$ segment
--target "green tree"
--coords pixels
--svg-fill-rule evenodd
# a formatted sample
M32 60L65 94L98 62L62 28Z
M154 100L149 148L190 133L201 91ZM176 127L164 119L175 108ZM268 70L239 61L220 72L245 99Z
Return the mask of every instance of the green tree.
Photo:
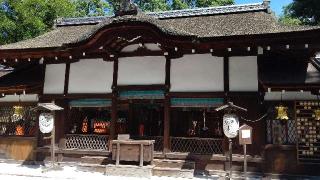
M299 19L290 17L291 16L282 16L279 18L279 22L286 25L301 25L302 23Z
M36 36L44 32L52 27L56 18L61 17L70 17L75 10L73 5L70 1L66 0L7 0L1 0L0 3L0 44L14 42Z
M168 0L132 0L132 2L136 4L139 8L141 11L148 12L164 11L169 9L169 7L167 1ZM109 0L110 6L111 4L112 9L117 9L120 5L121 1L119 0Z
M189 2L182 1L184 0L172 0L171 8L169 9L177 10L186 9L190 7L188 3Z
M145 12L148 12L153 11L151 12L170 10L175 10L191 8L200 7L205 7L218 6L229 5L234 4L234 0L133 0L134 3L138 5L139 9L140 9ZM119 0L109 0L110 5L114 8L118 6L120 2Z
M51 29L54 24L55 19L62 17L72 17L95 16L101 16L113 13L113 9L119 4L120 0L0 0L0 44L10 43L19 41L37 36ZM233 0L133 0L133 2L137 4L142 11L160 11L182 9L198 7L204 7L233 4Z
M37 36L49 30L53 27L55 19L62 17L71 17L94 16L102 16L108 14L107 8L109 8L109 4L104 0L0 0L0 44L10 43L19 41Z
M319 0L294 0L292 3L285 7L284 8L284 16L285 18L289 18L289 23L293 22L292 21L296 22L300 21L303 24L311 25L315 25L320 24L320 5ZM286 23L286 21L283 22ZM291 17L291 21L290 19Z
M234 4L234 0L196 0L196 7L204 7L219 6L231 5Z
M90 16L102 16L106 15L111 12L109 11L110 7L109 3L104 0L76 0L73 2L76 8L75 16L79 17Z

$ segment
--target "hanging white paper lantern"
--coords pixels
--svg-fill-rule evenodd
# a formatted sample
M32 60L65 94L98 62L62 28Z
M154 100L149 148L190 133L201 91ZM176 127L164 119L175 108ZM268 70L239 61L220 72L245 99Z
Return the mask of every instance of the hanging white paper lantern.
M44 133L50 133L53 129L54 122L54 118L52 114L50 113L41 113L39 117L39 127L41 132Z
M223 117L223 129L225 136L227 136L229 138L234 138L238 135L239 125L239 120L238 116L237 116L234 114L225 114Z

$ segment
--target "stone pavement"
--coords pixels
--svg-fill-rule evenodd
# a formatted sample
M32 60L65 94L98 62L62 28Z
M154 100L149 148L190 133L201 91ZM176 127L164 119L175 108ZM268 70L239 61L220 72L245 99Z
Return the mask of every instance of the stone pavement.
M108 176L103 173L99 172L91 172L79 170L75 164L65 164L58 170L54 170L45 172L47 167L39 164L25 165L14 161L10 162L0 160L0 179L20 180L38 180L42 179L69 180L73 180L82 179L86 180L91 179L126 180L138 180L142 179L161 180L170 180L177 179L186 180L189 178L182 178L162 177L154 176L147 178L135 177L113 176ZM288 176L284 177L278 177L274 175L270 175L265 177L253 174L250 174L248 179L253 180L266 180L281 179L296 180L294 179L301 180L299 179L308 180L320 180L320 177L297 177L293 176L289 177ZM221 171L217 171L214 175L210 175L210 176L203 172L196 172L194 179L199 180L207 179L218 180L222 180L226 178L224 178L225 172ZM234 174L232 179L243 179L240 175Z

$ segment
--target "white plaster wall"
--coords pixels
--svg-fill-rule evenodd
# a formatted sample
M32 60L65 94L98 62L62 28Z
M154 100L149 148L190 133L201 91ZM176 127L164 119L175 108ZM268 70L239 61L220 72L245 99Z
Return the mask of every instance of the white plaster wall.
M70 69L69 82L68 93L108 93L112 92L113 74L113 62L107 62L102 59L83 59L78 62L70 64Z
M257 57L255 56L246 56L244 57L230 57L229 60L229 85L230 91L258 91L258 72Z
M291 92L287 91L289 92L284 92L284 93L280 92L266 92L265 95L264 99L267 101L270 101L275 100L280 101L281 99L281 93L282 93L282 100L317 100L317 96L311 94L311 92L306 92L290 91Z
M161 84L165 84L165 64L166 60L165 57L161 56L147 56L143 57L133 57L119 58L118 73L118 85L144 85Z
M24 95L20 95L20 98L19 95L6 95L5 97L1 98L0 97L0 102L38 102L38 95L36 94L28 94Z
M66 64L50 64L46 65L45 75L44 90L43 94L63 94L64 92L65 73L66 68Z
M186 55L179 59L171 60L171 87L170 91L175 92L219 92L224 91L224 83L223 58L219 57L215 57L210 54L196 54L192 55Z

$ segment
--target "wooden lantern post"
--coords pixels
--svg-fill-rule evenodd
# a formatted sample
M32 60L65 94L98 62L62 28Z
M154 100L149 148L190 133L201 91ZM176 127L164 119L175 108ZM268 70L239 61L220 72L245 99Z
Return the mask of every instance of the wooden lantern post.
M248 144L252 144L252 127L245 124L239 128L239 144L242 145L243 145L244 157L244 179L247 179L247 154L246 145Z
M45 171L54 170L58 168L55 165L55 124L54 117L55 113L54 112L59 110L63 110L63 108L56 105L55 105L53 101L52 103L38 103L38 108L37 106L36 110L41 110L50 111L50 113L48 113L40 114L39 118L39 122L40 130L42 133L51 133L51 136L47 137L44 138L46 139L51 139L51 167L48 168L43 171ZM44 123L43 126L40 122ZM49 122L48 118L51 119Z
M232 139L236 137L238 135L239 125L239 119L237 115L233 112L239 111L237 110L247 111L247 109L234 105L232 102L228 102L228 103L217 108L214 110L219 111L223 110L225 111L225 115L223 117L223 130L226 137L228 137L229 141L229 173L226 177L227 179L231 179L232 177Z

